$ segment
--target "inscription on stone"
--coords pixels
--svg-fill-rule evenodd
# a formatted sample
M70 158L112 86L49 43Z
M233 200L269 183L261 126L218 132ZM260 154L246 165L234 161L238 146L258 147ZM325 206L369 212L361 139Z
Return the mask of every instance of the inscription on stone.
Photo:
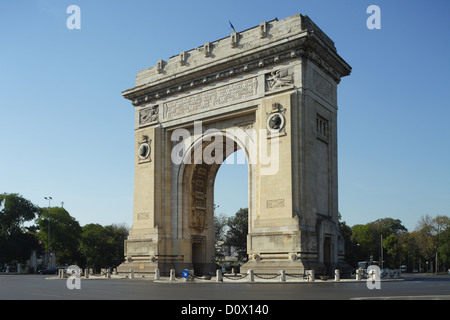
M220 88L213 89L173 101L165 103L164 108L165 119L172 119L187 114L191 114L203 109L211 107L214 107L250 97L256 94L256 78L252 78L220 87Z
M137 215L137 219L140 220L145 220L149 219L149 214L148 212L144 212L142 213L138 213Z
M284 207L285 205L285 200L283 199L276 199L274 200L267 200L266 207L269 208L277 208Z

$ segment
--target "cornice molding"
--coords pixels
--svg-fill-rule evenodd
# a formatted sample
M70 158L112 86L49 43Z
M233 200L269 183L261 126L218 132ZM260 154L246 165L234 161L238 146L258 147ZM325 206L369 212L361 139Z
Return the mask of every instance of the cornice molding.
M337 53L333 43L308 17L300 15L300 28L294 32L288 31L284 37L279 35L275 41L269 41L263 45L245 49L233 48L228 50L228 55L221 52L222 57L212 58L214 50L214 43L207 42L202 48L203 55L200 62L196 60L197 66L189 68L190 53L184 51L178 56L172 57L168 63L160 59L157 65L141 72L139 84L143 82L142 78L144 73L148 76L149 82L138 85L133 88L123 91L122 95L127 99L131 100L134 106L139 106L144 103L148 103L195 88L241 74L252 72L262 68L294 59L309 59L339 84L341 77L350 74L351 68ZM267 38L270 34L269 23L263 24L238 34L232 34L239 43L239 38L248 33L248 38L257 31L259 37ZM170 62L173 68L165 72L165 67ZM295 27L298 25L298 20L288 22ZM299 18L297 15L287 19ZM282 22L277 20L274 24Z

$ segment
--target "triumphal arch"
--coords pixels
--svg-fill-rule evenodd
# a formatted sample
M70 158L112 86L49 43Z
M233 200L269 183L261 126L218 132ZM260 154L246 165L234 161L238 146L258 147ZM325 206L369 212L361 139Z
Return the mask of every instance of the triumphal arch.
M118 267L121 272L153 273L157 267L163 274L174 268L178 273L185 269L194 269L197 275L215 271L214 254L214 181L221 163L231 154L239 149L246 155L248 166L249 221L247 243L248 260L240 271L251 269L256 273L276 273L282 269L290 273L303 274L308 268L324 273L337 267L342 263L344 251L338 223L337 136L337 87L342 77L349 75L351 68L338 54L333 41L306 16L299 14L279 21L276 19L221 39L181 53L168 59L159 60L155 66L138 72L134 88L123 91L123 96L131 101L135 110L135 168L133 224L125 244L125 262Z

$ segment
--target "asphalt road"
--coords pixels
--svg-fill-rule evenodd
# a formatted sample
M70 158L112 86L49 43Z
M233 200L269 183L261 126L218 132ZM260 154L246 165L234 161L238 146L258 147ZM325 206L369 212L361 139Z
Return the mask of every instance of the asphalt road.
M313 283L216 283L212 281L208 283L159 283L148 280L135 279L131 280L125 279L81 280L79 289L69 290L66 285L66 280L56 279L45 279L50 276L34 275L0 275L0 300L7 300L129 300L271 300L336 300L393 299L409 300L414 299L439 299L450 300L450 276L444 275L408 275L404 276L405 281L381 282L381 289L368 289L364 280L359 283L345 283L323 282L317 281Z
M215 317L220 314L225 315L227 305L243 305L237 309L228 306L230 312L254 312L256 307L267 304L272 314L276 308L277 312L307 306L300 301L309 300L450 300L450 276L444 275L440 276L424 275L405 276L405 281L381 282L381 289L368 289L365 281L357 283L347 282L336 283L332 282L298 283L215 283L162 283L139 279L127 279L81 280L79 289L68 290L65 279L45 279L49 276L35 275L0 275L0 300L65 300L146 300L146 308L166 306L166 311L175 315L185 312L210 312L206 309L195 309L196 307L209 305L216 306Z

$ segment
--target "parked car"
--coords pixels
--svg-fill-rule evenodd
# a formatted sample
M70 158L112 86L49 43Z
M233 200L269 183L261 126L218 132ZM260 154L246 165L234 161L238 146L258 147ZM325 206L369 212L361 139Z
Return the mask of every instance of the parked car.
M43 269L37 272L40 274L58 274L58 270L61 268L54 267L56 268L51 268Z

